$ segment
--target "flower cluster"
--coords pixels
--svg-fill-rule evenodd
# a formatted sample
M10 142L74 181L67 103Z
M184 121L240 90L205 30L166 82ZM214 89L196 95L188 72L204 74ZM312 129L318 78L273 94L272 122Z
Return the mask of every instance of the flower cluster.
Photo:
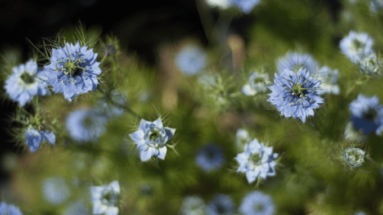
M163 127L163 124L160 118L159 118L153 122L145 121L147 120L142 119L139 125L138 130L130 135L131 139L135 142L140 151L140 157L142 161L148 161L153 155L161 159L165 159L165 156L167 152L167 148L166 143L173 138L176 129L171 128L167 127Z
M240 165L236 172L241 172L246 173L246 177L249 183L251 183L259 177L265 179L269 176L275 176L275 168L276 164L274 160L277 158L278 154L273 152L273 147L266 147L263 143L259 143L257 139L255 139L249 143L245 145L244 152L239 154L235 158Z
M319 97L317 92L320 88L321 81L315 79L309 71L301 67L296 74L294 72L287 69L280 74L275 74L274 84L268 88L272 91L268 100L270 102L277 107L277 110L286 117L300 118L304 123L309 115L313 117L314 113L313 109L317 108L323 103L323 99Z
M7 93L11 99L18 102L20 106L24 106L26 103L30 102L35 95L43 96L50 94L45 81L42 77L38 75L42 73L39 70L36 61L31 60L26 63L13 68L13 72L11 76L7 79L4 86Z

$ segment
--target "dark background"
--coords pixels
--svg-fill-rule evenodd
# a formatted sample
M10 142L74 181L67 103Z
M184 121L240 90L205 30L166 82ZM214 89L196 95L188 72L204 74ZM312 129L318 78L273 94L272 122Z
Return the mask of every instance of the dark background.
M102 27L102 36L112 33L118 37L123 50L137 54L141 60L150 65L154 65L156 60L156 47L162 43L176 41L187 36L199 39L201 43L206 44L207 42L196 6L195 0L157 0L135 1L91 0L81 0L53 1L45 2L22 0L0 0L0 53L9 48L19 48L22 52L23 63L30 58L31 46L27 39L36 44L43 38L53 38L63 28L70 26L76 26L80 20L86 27L98 25ZM10 117L14 112L17 103L9 101L1 103L0 110L0 161L5 153L12 152L22 156L24 149L16 146L9 133L9 127L14 125L9 122ZM255 13L234 19L229 28L239 34L244 34L249 26L258 19ZM326 5L336 19L341 6L338 0L315 0ZM8 174L0 167L0 182L9 178ZM217 20L218 10L212 10L213 17Z

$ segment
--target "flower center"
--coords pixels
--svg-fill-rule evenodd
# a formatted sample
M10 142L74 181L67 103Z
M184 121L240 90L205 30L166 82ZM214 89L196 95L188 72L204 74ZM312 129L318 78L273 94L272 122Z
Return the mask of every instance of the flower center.
M254 209L256 212L260 212L264 210L264 208L263 204L258 203L254 205Z
M292 89L292 95L300 97L302 94L305 89L306 91L306 88L303 88L302 85L295 84Z
M112 190L104 190L102 194L101 201L104 205L113 206L117 203L117 194Z
M88 70L88 67L84 68L81 64L85 63L84 59L83 58L79 52L76 52L76 56L73 60L70 53L68 49L67 48L67 52L69 56L68 58L67 56L67 61L66 61L63 59L59 61L56 62L56 67L55 71L62 72L66 75L68 75L71 83L74 84L76 83L76 78L73 82L72 79L72 78L77 76L81 76L84 71L85 73L86 76L87 74L85 71Z
M251 155L250 158L251 163L253 166L257 166L261 163L261 159L259 159L263 156L259 153L255 153Z
M157 130L153 130L151 134L149 135L149 139L153 141L156 141L160 135L160 134L159 130L155 129Z
M27 84L31 84L35 82L35 77L29 73L28 72L25 72L21 75L21 79Z
M348 157L354 157L355 161L359 161L360 160L362 156L358 153L352 152L351 151L348 155L350 156Z
M377 114L375 110L374 109L370 109L365 113L363 114L363 118L365 118L367 120L372 121L376 118Z
M353 45L356 50L363 49L365 48L365 44L361 42L360 41L355 39L353 42Z

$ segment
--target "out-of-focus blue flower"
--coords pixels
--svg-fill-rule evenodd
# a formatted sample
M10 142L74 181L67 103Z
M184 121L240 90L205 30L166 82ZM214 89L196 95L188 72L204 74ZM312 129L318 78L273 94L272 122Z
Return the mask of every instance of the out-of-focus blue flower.
M54 133L50 131L36 130L32 128L29 128L29 129L25 131L25 134L26 144L29 148L31 152L35 152L39 147L42 141L46 141L54 146L56 138Z
M319 67L318 63L314 60L312 56L308 54L303 54L295 52L291 52L289 51L285 56L280 58L276 61L277 69L280 74L284 72L285 70L286 69L290 71L297 72L300 68L305 69L311 73L312 74L314 74L319 68Z
M273 152L273 147L267 147L262 143L260 144L256 138L249 144L246 144L243 153L238 154L235 158L240 165L236 172L241 172L246 173L246 176L249 183L251 183L259 177L265 179L269 176L275 176L275 168L276 164L274 160L277 158L278 154Z
M264 73L251 72L249 76L248 83L242 87L242 91L245 95L250 96L267 91L268 88L267 88L270 83L268 74Z
M70 203L70 204L65 210L63 214L64 215L89 215L91 214L90 211L83 201L77 201Z
M370 53L372 54L368 54L362 57L360 61L358 63L358 67L360 71L362 74L375 75L379 73L380 67L380 63L375 53Z
M119 210L117 206L116 206L118 202L118 196L120 192L120 187L118 181L114 181L109 184L110 185L98 186L93 186L90 188L91 194L91 198L93 205L93 214L100 214L113 215L117 215Z
M235 211L235 205L233 201L230 197L230 196L222 194L216 194L210 202L207 207L207 215L233 215Z
M204 203L203 199L202 199L198 196L188 196L184 198L181 208L180 213L180 215L205 215L206 206Z
M107 118L98 111L86 108L80 108L68 114L66 121L66 127L69 132L70 136L77 141L84 142L91 141L95 141L103 134L106 129Z
M354 31L350 31L348 36L344 37L340 42L340 48L342 53L346 55L346 56L350 61L354 63L358 63L363 57L363 56L368 54L373 53L372 44L373 46L373 39L368 36L368 34L364 33L358 33Z
M180 71L186 75L191 76L199 73L204 69L206 65L207 59L206 53L200 48L198 46L188 45L178 52L175 60L176 64Z
M18 102L20 106L23 106L30 101L31 101L34 95L38 95L41 96L50 94L46 83L39 75L38 67L36 61L31 60L26 63L13 68L13 72L11 76L6 80L4 88L11 99Z
M15 206L10 204L6 204L5 202L0 202L0 215L23 215L23 214L18 207Z
M43 71L49 85L52 85L54 93L63 93L65 98L70 101L78 94L86 93L92 90L96 90L98 82L97 77L102 72L99 67L100 63L96 61L98 53L94 54L92 49L87 50L87 46L80 47L79 41L75 45L68 43L66 43L65 47L61 47L57 49L53 48L52 51L52 55L50 59L50 64L46 66Z
M240 10L246 14L249 14L255 6L259 4L260 2L260 0L229 0L229 4L232 5L233 5L240 9Z
M333 70L326 66L323 66L325 67L321 67L318 71L318 75L317 77L321 82L321 89L320 89L317 91L319 95L324 94L333 94L337 95L341 92L340 91L338 84L338 75L339 71L337 69Z
M172 128L167 127L163 127L163 124L160 118L159 118L153 122L151 122L141 119L140 125L138 130L130 135L131 139L136 143L140 151L140 157L142 161L148 161L153 155L161 159L165 159L165 156L167 151L166 142L172 139L176 130Z
M355 215L368 215L364 212L360 211L355 213L353 214Z
M259 191L255 191L250 193L242 200L242 203L239 209L240 212L244 215L273 215L275 210L275 207L272 199L270 196L266 195Z
M243 149L243 147L247 144L251 142L251 140L249 134L245 129L239 128L236 133L236 144L238 148Z
M223 152L221 147L218 146L213 144L208 144L199 150L195 159L196 163L203 171L208 172L216 170L220 168L223 164L225 160Z
M206 0L206 3L211 7L216 7L224 9L228 7L229 7L229 0Z
M381 0L370 0L370 11L375 12L373 13L378 13L383 7L383 1Z
M365 154L367 153L361 149L353 147L349 147L344 150L343 157L344 162L350 166L350 167L354 167L354 168L362 166L362 165L364 162Z
M271 103L276 106L278 111L286 117L300 118L304 123L307 116L313 116L314 114L313 109L319 107L323 103L323 99L317 95L317 90L320 89L321 81L314 79L310 73L306 69L300 68L297 73L295 73L289 70L286 70L280 74L275 74L274 84L268 88L273 92L271 94L267 94L271 97L266 101L272 102Z
M356 130L361 130L365 135L369 135L372 132L376 132L376 134L379 134L379 130L378 130L381 125L381 121L383 117L383 107L379 104L379 99L375 96L369 98L364 96L365 95L360 94L357 99L351 102L349 108L351 112L351 116L350 119L353 125Z
M100 109L103 114L109 118L113 118L119 116L121 116L124 112L124 108L126 108L128 101L125 95L124 95L116 89L112 91L108 97L103 97L100 101L101 106Z
M69 188L63 178L57 176L57 177L48 178L43 181L43 188L42 186L43 195L46 201L47 201L53 205L58 205L62 204L65 200L67 200L70 195L71 192L70 192Z

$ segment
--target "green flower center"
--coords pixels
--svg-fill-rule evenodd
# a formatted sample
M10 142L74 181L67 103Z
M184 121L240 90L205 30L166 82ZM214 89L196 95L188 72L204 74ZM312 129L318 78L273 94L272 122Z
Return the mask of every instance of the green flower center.
M149 139L153 141L156 141L159 136L160 136L160 132L158 130L154 130L149 136Z
M364 49L365 45L358 40L354 40L353 43L353 44L355 48L356 49L360 49L360 48Z
M256 166L257 165L261 162L260 157L261 159L261 155L259 153L255 153L251 155L250 158L250 159L253 164L254 165Z
M349 154L350 157L354 157L355 159L355 161L359 161L362 157L359 153L351 152Z
M303 83L302 85L295 84L292 89L292 94L295 96L299 96L297 97L302 96L300 95L304 93L302 92L307 89L302 87Z
M21 75L21 79L27 84L31 84L35 82L35 77L29 73L28 72L25 72Z

